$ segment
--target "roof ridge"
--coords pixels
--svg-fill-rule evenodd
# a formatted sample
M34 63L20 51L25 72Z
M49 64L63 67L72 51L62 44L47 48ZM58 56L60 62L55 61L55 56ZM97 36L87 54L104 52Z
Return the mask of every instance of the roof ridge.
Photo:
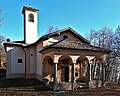
M60 29L56 31L49 33L46 34L42 36L42 37L50 35L56 33L61 32L68 29L73 29L70 27L65 27L67 28Z

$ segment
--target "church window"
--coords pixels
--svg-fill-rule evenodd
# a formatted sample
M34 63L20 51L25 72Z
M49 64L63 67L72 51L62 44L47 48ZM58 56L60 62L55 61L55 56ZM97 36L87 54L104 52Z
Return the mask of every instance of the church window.
M30 12L28 19L29 22L34 22L34 15L31 13Z

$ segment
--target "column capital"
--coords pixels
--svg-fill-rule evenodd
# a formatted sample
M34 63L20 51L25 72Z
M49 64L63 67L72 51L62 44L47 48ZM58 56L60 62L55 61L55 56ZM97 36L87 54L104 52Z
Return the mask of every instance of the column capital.
M71 58L74 64L76 64L76 62L78 58L79 57L81 56L75 56L69 55Z
M54 55L54 62L55 64L58 63L59 58L63 55Z
M88 59L90 64L90 61L94 58L96 57L94 56L86 56Z

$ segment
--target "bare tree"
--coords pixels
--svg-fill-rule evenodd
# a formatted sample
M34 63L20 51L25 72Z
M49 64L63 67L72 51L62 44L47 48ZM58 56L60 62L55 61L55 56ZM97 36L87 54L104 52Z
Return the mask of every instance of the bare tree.
M89 40L91 43L93 45L107 49L110 49L112 51L110 55L109 55L107 59L108 59L108 60L105 67L106 73L106 79L110 80L117 83L120 83L120 26L118 26L113 34L112 30L110 28L104 27L97 31L92 29L90 32L89 36L87 38L89 37ZM93 70L94 68L93 73L95 70L95 68L96 64L93 64Z
M111 67L112 71L111 76L112 74L111 79L113 82L118 82L116 83L120 82L120 29L119 25L115 32L113 37L113 41L111 42L113 42L112 47L112 52L113 50L111 60L113 65L112 69Z
M0 21L0 27L2 25L4 18L1 18ZM0 9L0 15L2 13L2 9Z
M3 41L4 43L5 39L1 34L0 37L0 67L2 63L5 63L5 51L3 45Z
M111 29L106 27L105 27L101 28L101 29L97 31L92 29L90 32L89 37L88 35L89 38L88 39L91 43L93 45L104 48L109 49L111 49L112 41L113 33Z
M59 30L59 28L58 27L50 26L49 25L47 33L50 34L48 33L52 33Z
M113 37L113 33L111 29L106 27L105 27L101 28L101 29L97 31L92 29L90 32L89 36L87 37L88 39L91 43L93 45L106 49L110 49L111 51L112 47L113 41L112 43ZM110 77L112 64L110 62L111 55L109 55L107 60L108 60L106 64L105 63L106 77L108 79ZM96 65L96 63L91 66L93 66L93 70L92 71L95 78L96 78L94 74L94 73L97 68L98 67L100 66Z
M5 63L5 56L6 58L5 51L3 46L3 42L5 41L5 39L1 34L0 37L0 67L2 63ZM2 25L4 18L1 18L0 21L0 27ZM0 11L0 15L2 12L2 8Z

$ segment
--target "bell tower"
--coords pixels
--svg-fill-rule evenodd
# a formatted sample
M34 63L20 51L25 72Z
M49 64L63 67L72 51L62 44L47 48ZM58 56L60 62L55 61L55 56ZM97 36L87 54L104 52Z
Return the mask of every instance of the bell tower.
M38 19L37 21L38 17L38 15L37 17L39 10L35 9L34 9L31 7L25 7L24 5L22 12L22 13L24 16L24 40L25 44L30 44L35 42L35 40L36 42L38 38L37 37L38 25L37 27L38 23Z

